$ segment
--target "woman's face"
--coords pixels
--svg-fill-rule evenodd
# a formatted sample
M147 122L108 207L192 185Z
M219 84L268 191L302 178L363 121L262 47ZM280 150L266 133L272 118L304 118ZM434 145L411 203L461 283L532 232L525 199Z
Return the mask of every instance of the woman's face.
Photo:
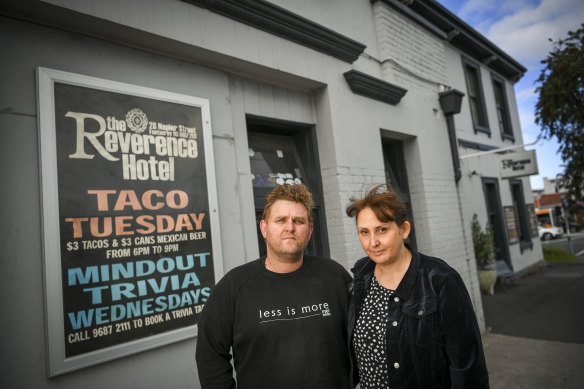
M378 264L388 264L401 258L404 252L405 248L403 241L410 234L410 224L406 220L400 227L394 222L381 222L371 208L365 208L357 214L357 226L360 241L364 250L371 260Z

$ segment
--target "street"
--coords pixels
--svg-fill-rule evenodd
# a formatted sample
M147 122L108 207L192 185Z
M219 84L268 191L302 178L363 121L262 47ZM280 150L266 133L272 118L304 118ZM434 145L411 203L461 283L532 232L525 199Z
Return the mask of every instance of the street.
M581 304L584 299L584 256L582 252L584 243L583 233L571 237L574 252L579 254L579 260L566 262L553 262L534 273L510 282L498 283L494 296L483 295L483 305L488 332L482 337L492 389L505 388L528 388L533 389L556 388L584 388L584 332L581 327L584 320L584 311ZM545 242L544 246L555 245L561 247L568 247L568 240L564 238Z
M581 259L584 258L584 232L580 232L578 233L574 233L567 236L565 235L559 239L555 239L547 241L542 241L542 247L554 246L559 247L565 250L566 252L574 254L580 257Z
M491 327L491 332L506 335L584 344L584 332L581 327L584 322L584 309L581 309L584 296L584 260L577 261L549 263L547 267L530 276L518 279L511 284L497 284L495 295L482 297L487 327Z

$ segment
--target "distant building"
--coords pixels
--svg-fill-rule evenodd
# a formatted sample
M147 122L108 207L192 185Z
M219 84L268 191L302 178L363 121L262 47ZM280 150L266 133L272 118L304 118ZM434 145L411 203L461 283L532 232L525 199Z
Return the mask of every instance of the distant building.
M537 208L549 208L559 206L557 207L561 206L562 202L561 194L559 193L552 193L550 194L541 194L541 196L535 200L536 209Z
M578 215L573 214L570 210L566 198L568 190L561 185L561 177L550 179L544 176L544 186L543 190L537 191L533 191L533 195L535 200L535 207L538 209L553 209L553 212L557 215L558 225L566 232L568 228L570 232L577 232L581 230L584 222L584 213L582 212Z
M545 194L560 193L564 193L568 190L561 185L561 178L550 178L544 177L543 180L544 184L543 193Z

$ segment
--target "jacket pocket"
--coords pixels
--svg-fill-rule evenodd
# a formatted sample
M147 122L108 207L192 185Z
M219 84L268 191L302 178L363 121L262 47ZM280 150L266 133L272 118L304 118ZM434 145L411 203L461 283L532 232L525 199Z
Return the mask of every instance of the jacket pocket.
M432 347L436 340L435 338L434 323L437 310L437 301L434 299L412 305L403 307L404 318L407 324L410 343L414 345L425 347Z
M430 300L420 303L403 307L403 313L408 316L415 317L420 319L432 314L436 312L437 308L437 303L435 299Z

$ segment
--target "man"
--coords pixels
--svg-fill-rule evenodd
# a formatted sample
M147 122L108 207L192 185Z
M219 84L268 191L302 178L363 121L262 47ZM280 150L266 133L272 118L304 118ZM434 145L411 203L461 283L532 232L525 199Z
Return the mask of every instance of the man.
M312 197L303 184L279 186L267 196L260 228L266 243L267 255L230 271L217 283L205 305L198 326L196 360L202 389L236 388L244 389L273 388L277 389L294 388L338 389L349 387L349 362L346 331L350 276L344 268L333 260L302 255L313 231L312 216ZM230 361L233 356L236 375L234 379Z

